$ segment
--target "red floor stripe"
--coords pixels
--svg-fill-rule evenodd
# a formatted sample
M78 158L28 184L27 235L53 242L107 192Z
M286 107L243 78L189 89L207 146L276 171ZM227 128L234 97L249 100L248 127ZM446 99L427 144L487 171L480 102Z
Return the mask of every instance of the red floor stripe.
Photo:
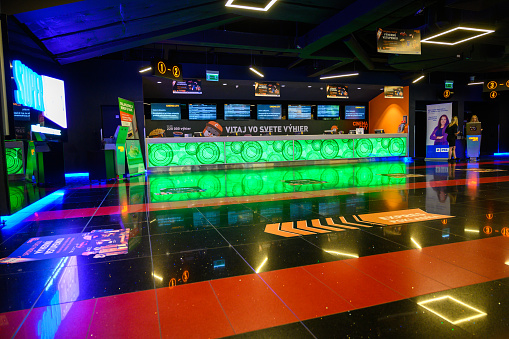
M126 337L140 337L151 338L159 336L158 315L163 337L216 337L247 332L343 312L349 310L373 306L440 291L509 276L509 266L505 265L504 259L509 250L509 237L497 237L384 254L247 275L157 289L159 315L156 308L156 292L150 290L77 302L68 309L67 324L57 331L58 338L74 328L76 333L84 333L78 329L91 323L89 336L101 338ZM27 312L27 310L0 314L0 337L8 337ZM19 333L31 336L43 315L49 308L58 306L61 312L66 303L32 310ZM504 253L494 258L490 257L494 249ZM91 319L92 305L97 301L95 311ZM4 327L6 322L11 325Z

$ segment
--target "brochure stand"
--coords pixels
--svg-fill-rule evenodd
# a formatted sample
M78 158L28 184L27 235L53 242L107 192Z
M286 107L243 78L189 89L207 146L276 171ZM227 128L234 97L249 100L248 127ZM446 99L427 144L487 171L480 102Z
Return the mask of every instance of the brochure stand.
M472 161L476 161L480 154L481 134L481 123L477 122L471 122L466 124L467 144L467 157Z

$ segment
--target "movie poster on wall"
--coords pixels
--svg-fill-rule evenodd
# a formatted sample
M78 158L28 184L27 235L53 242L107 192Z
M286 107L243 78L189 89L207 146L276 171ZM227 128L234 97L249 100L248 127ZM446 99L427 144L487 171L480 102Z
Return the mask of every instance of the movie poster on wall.
M379 28L377 31L377 53L402 54L421 55L421 45L420 30L406 29L387 29Z
M335 98L348 99L349 97L348 90L348 86L344 85L332 84L327 84L326 89L327 98Z
M442 103L444 104L427 105L427 126L426 157L431 159L436 158L443 158L447 159L449 148L447 140L447 134L445 131L452 118L452 103Z

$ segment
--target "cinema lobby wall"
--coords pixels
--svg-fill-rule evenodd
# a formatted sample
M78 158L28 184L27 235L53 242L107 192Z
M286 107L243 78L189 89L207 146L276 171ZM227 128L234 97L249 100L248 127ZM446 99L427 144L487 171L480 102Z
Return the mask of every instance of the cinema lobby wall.
M245 66L208 66L220 71L220 81L216 83L206 82L203 77L207 65L186 63L181 60L184 78L202 78L204 91L199 97L192 98L182 95L171 94L170 80L141 75L139 71L142 67L148 65L150 61L122 61L99 58L63 65L59 65L51 59L21 30L14 25L9 25L9 58L18 57L30 64L32 68L60 76L65 81L68 118L68 140L64 145L65 167L66 172L87 172L88 166L86 153L100 148L101 105L118 105L118 96L134 101L140 130L144 129L144 100L169 100L177 102L184 100L239 100L256 103L252 84L259 79ZM425 149L420 143L425 142L425 138L415 134L414 126L425 113L426 104L447 102L439 98L439 93L444 90L443 79L436 79L431 76L424 82L411 85L411 80L402 81L397 72L360 71L357 77L321 81L317 79L310 80L303 69L294 69L263 67L266 74L264 80L298 84L298 86L289 85L282 88L281 98L265 98L264 100L287 103L304 100L308 102L347 103L359 103L356 97L362 84L381 85L405 85L409 86L405 91L405 99L398 101L405 108L407 99L409 121L408 138L409 156L420 156L418 148ZM454 103L461 122L472 114L477 114L483 123L483 128L507 130L509 126L507 111L509 104L507 96L503 93L494 101L481 94L482 90L479 86L466 86L468 79L463 75L448 74L455 82L454 94L450 101ZM386 110L395 99L385 99L380 90L373 98L369 116L370 133L380 124L383 129L396 128L405 110L395 115L399 121L391 122L393 113L388 114ZM324 90L319 90L329 82L350 85L350 99L331 100L325 98ZM508 141L502 138L498 144L498 136L494 133L483 136L482 152L489 154L498 151L505 152L509 151ZM235 82L241 83L236 89ZM163 83L157 85L157 79ZM223 81L229 85L223 86Z

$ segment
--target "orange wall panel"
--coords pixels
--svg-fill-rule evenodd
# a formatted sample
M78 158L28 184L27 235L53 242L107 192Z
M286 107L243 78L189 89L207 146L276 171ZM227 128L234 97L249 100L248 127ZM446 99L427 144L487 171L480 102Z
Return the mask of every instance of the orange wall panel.
M369 102L369 133L374 133L374 129L384 129L386 133L397 133L398 126L403 119L403 116L409 116L409 88L407 85L404 89L404 99L385 98L383 92Z

